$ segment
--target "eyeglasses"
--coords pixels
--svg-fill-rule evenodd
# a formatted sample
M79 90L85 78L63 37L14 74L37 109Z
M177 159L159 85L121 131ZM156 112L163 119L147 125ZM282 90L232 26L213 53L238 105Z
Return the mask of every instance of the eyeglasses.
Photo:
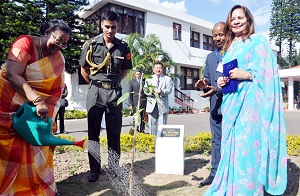
M114 26L104 25L106 29L110 29L111 28L113 30L117 29L116 28L116 26Z
M55 34L52 33L52 35L55 41L55 45L56 45L62 48L62 49L66 49L67 47L67 42L62 42L62 40L61 39L57 39L55 35Z

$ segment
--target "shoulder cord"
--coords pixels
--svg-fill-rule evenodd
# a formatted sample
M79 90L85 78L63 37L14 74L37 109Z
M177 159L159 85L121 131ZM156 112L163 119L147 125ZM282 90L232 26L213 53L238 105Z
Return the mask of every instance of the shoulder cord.
M104 60L101 64L96 64L92 62L92 44L90 44L90 48L87 53L86 58L87 63L91 66L90 69L91 74L94 75L99 71L106 65L107 69L107 75L109 71L109 70L111 67L111 55L109 51L108 51L106 56Z

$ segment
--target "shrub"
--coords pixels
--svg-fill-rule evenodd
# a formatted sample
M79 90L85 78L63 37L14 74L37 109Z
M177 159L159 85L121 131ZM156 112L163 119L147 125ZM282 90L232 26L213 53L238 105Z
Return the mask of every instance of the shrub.
M64 114L65 119L78 119L87 118L87 113L86 111L74 110L66 110L65 115Z
M211 151L211 133L199 133L198 135L189 137L185 135L184 150L188 152L198 151L206 153ZM142 152L155 153L155 147L156 137L153 135L143 134L137 133L136 142L136 150ZM300 136L298 135L290 136L292 135L287 134L287 151L288 155L293 156L300 156ZM129 134L121 134L120 144L122 152L129 152L132 150L133 140L133 136ZM57 146L55 151L62 152L76 150L84 150L79 147L74 146ZM103 136L100 137L101 149L107 149L107 138ZM60 135L59 138L70 140L70 141L74 141L74 136L68 135Z
M196 151L210 151L211 147L211 141L212 137L210 133L198 133L198 135L197 136L187 137L186 135L185 139L184 146L185 151L189 152Z
M287 147L287 151L288 155L295 156L296 156L300 155L300 136L295 135L293 136L292 136L289 134L286 135Z

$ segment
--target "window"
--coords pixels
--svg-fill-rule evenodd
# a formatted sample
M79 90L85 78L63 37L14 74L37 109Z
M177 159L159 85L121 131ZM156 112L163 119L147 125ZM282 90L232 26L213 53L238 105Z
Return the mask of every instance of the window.
M195 89L194 84L198 81L199 77L199 69L190 68L186 67L181 67L181 80L180 87L181 85L181 90L196 90L196 87Z
M135 32L135 28L136 22L135 23L136 18L131 16L128 16L128 18L127 22L128 20L127 25L127 34L130 34Z
M190 37L190 45L191 47L200 48L200 33L192 31L191 30Z
M95 18L101 18L102 13L109 10L114 11L118 13L120 17L118 24L118 33L124 34L137 33L144 37L144 14L143 12L132 9L117 5L109 3L108 3L100 9L90 16L88 18L92 17ZM99 32L102 33L102 29L100 27Z
M205 50L214 51L215 49L215 47L213 43L213 38L212 36L204 35L203 36L203 49Z
M180 40L181 42L181 24L173 23L173 39L176 40Z

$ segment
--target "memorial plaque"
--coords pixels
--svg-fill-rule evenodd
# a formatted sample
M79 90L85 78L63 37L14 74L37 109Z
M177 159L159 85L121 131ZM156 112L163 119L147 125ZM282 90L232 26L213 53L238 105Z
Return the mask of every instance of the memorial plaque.
M171 174L184 175L184 125L160 125L158 129L156 141L156 147L155 154L156 152L155 163L155 172L159 174Z
M161 137L179 137L180 135L180 128L162 128L161 135Z

